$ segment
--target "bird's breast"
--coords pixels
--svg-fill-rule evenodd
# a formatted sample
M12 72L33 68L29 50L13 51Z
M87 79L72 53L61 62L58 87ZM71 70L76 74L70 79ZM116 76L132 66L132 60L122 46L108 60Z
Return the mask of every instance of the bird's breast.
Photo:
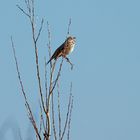
M75 44L74 44L71 46L70 53L73 52Z

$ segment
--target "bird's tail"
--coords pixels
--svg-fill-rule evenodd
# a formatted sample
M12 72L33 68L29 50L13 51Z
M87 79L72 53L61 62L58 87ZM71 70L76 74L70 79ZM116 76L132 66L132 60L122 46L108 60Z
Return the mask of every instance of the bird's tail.
M52 58L50 58L50 59L47 63L47 65L51 62Z
M54 54L53 54L50 59L47 63L48 64L54 59L56 59Z

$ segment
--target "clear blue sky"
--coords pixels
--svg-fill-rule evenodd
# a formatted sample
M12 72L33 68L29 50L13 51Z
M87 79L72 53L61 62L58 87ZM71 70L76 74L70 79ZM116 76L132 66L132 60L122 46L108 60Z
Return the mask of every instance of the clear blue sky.
M46 21L49 21L51 27L52 37L52 50L54 50L62 43L66 36L68 20L72 17L71 34L76 36L77 40L77 44L74 51L70 56L71 61L75 64L74 69L75 70L71 71L69 65L65 62L63 69L63 81L65 81L64 86L68 87L69 82L73 80L74 106L72 120L72 125L71 138L75 140L140 140L140 1L138 0L70 0L72 1L64 0L55 1L49 0L41 0L35 4L37 4L37 21L39 22L42 17L45 17L45 25L40 43L40 60L42 62L45 54L44 49L47 42L46 27ZM29 123L26 114L23 99L20 92L10 41L10 36L13 35L22 75L25 82L26 89L29 93L36 94L36 86L34 77L33 48L31 42L31 35L29 23L25 16L17 9L16 4L24 6L22 0L3 0L0 5L0 16L1 20L0 25L0 66L1 64L0 73L0 127L7 121L12 120L11 125L14 124L21 129L24 139L27 139L27 131L29 128ZM8 136L12 136L12 134L9 130L6 134L5 140L9 140ZM34 108L37 103L33 100Z

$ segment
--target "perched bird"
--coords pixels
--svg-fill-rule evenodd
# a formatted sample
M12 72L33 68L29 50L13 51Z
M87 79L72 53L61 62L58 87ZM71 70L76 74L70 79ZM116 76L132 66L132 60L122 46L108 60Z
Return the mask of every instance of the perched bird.
M67 59L68 62L72 65L72 64L67 57L68 54L72 52L75 46L76 38L76 37L69 36L61 46L57 48L53 54L50 59L47 63L47 64L51 62L51 60L54 60L52 59L56 60L60 57L62 56L63 58Z

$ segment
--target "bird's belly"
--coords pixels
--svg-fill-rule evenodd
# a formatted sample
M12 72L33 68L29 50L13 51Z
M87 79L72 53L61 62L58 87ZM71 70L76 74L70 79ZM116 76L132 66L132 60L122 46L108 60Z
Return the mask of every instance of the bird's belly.
M74 46L72 46L70 50L70 53L73 52L74 48Z
M70 53L73 52L75 44L74 44L71 46Z
M68 55L70 53L74 50L74 45L70 46L72 47L68 47L64 49L63 53L66 55Z

